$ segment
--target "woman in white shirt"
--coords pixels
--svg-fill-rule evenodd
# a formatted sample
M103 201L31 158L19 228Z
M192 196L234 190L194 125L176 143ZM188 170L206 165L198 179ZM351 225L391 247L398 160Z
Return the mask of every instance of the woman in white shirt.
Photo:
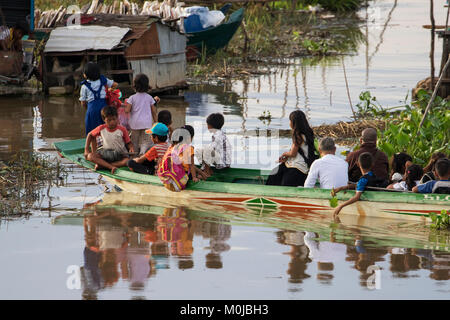
M318 158L314 144L314 134L308 122L305 114L300 110L296 110L291 113L289 117L290 121L290 126L292 130L292 140L293 142L290 151L283 153L279 159L280 165L272 171L266 183L268 185L294 186L295 187L304 185L309 169L313 161Z

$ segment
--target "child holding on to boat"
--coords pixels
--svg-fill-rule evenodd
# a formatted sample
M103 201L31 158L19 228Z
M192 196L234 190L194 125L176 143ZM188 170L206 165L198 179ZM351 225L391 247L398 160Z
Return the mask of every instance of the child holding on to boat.
M404 175L404 179L398 182L395 182L387 186L387 189L392 189L400 191L411 191L413 187L414 187L419 184L421 178L423 174L423 170L421 166L413 164L408 166L406 166L406 170Z
M413 188L412 191L418 193L431 193L450 194L450 180L449 182L450 174L450 160L446 158L442 158L437 161L435 165L434 175L437 179L429 181L424 184L418 185Z
M165 124L157 122L151 129L144 131L151 136L152 141L154 145L152 148L148 150L145 154L137 158L131 159L127 162L127 166L134 172L153 175L155 172L167 150L169 147L167 140L169 131L166 125Z
M86 159L96 164L94 169L105 168L110 169L113 174L118 167L125 166L128 160L128 153L134 153L134 148L127 131L124 127L118 124L118 116L117 109L110 106L106 106L101 111L102 118L105 124L100 125L87 134L84 155ZM103 147L97 150L97 137L101 136L103 143Z
M112 80L108 79L102 75L101 75L99 66L93 62L88 62L85 66L83 75L85 80L81 82L80 97L79 99L83 107L87 110L85 118L85 131L86 135L100 125L104 123L101 113L103 107L107 106L106 99L106 91L105 86L109 90L114 90L117 88L118 84Z
M205 180L207 177L202 170L196 167L194 163L194 148L191 144L194 134L194 129L191 125L186 125L181 128L176 129L173 133L171 138L172 144L165 154L158 168L157 174L167 189L178 192L186 188L187 183L190 179L196 182L200 179Z
M172 134L173 130L172 125L172 116L169 110L163 110L158 113L158 119L157 119L159 123L162 123L167 126L168 130L168 137L170 138Z
M137 74L134 80L134 88L136 93L128 98L126 103L123 104L125 108L125 112L130 114L129 122L130 130L130 137L135 147L138 154L143 155L153 144L151 137L144 132L152 127L154 122L156 122L156 109L155 105L159 100L158 96L154 98L146 92L150 89L149 78L144 74Z
M334 212L334 215L337 216L344 207L359 201L362 194L367 187L376 187L387 186L381 180L376 177L372 171L372 168L374 163L374 159L371 153L365 152L359 156L357 164L363 175L358 181L356 185L354 184L349 184L345 186L334 189L333 190L335 194L343 190L356 189L356 195L337 207Z
M229 168L231 164L232 150L231 144L222 129L224 122L224 116L219 113L213 113L208 116L206 120L208 130L212 133L212 142L204 148L198 148L196 152L196 156L202 166L202 170L210 177L213 173L213 168L220 170L225 168Z
M266 185L294 186L293 187L303 186L312 163L318 158L315 147L313 130L310 127L305 114L300 110L296 110L291 113L289 117L290 121L290 126L292 130L292 145L290 151L283 153L278 160L281 164L271 172L267 180Z

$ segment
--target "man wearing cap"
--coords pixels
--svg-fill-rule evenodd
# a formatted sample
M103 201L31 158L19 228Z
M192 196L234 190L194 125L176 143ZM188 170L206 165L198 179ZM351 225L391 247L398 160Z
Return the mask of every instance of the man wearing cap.
M360 170L357 164L358 159L361 154L367 152L371 153L374 159L374 164L372 170L375 176L380 179L388 180L389 164L387 155L376 147L377 141L377 133L376 129L372 128L367 128L362 131L362 135L360 139L360 148L356 151L350 152L347 156L346 160L349 165L349 180L353 182L357 182L362 175Z
M169 131L166 125L158 122L154 124L152 128L145 131L146 134L151 134L151 137L154 144L152 148L148 150L145 154L137 158L132 159L128 161L127 166L133 171L137 173L149 174L153 175L155 172L161 160L169 147L167 140Z
M328 136L320 141L319 146L319 151L321 155L321 158L314 161L311 166L304 184L304 188L314 188L317 180L318 180L322 189L330 189L348 185L348 164L345 160L340 158L335 155L336 149L335 143L333 139Z

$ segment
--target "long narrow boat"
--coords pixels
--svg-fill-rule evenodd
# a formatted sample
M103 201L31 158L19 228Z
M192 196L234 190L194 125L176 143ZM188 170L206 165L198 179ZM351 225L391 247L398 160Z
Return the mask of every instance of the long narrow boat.
M214 27L209 28L198 32L187 33L188 37L186 57L190 60L194 59L200 56L205 52L207 54L213 54L219 49L225 47L234 35L241 24L244 16L244 8L240 8L231 14L229 18L226 22Z
M172 192L164 188L157 176L145 175L132 172L126 168L120 168L113 174L106 170L98 171L107 181L128 192L150 196L164 204L179 206L192 206L207 207L211 210L222 209L232 210L243 206L259 208L276 208L299 215L324 214L330 214L334 210L330 205L330 190L315 188L301 188L264 185L269 172L262 170L231 168L213 176L206 181L194 182L190 181L186 189L181 192ZM348 214L373 217L390 218L425 221L431 212L450 211L450 195L405 193L400 192L366 191L358 202L344 208L340 214ZM53 143L61 156L88 169L94 170L94 164L83 158L85 139L80 139ZM354 191L348 191L337 195L340 204L354 196Z

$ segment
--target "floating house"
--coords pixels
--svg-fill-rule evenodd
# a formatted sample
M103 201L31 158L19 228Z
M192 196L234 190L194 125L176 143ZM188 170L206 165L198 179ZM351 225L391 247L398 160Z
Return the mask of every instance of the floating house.
M82 77L84 66L88 61L94 61L98 63L103 73L118 82L122 91L131 91L133 77L140 72L145 74L150 78L151 93L164 93L176 94L181 89L188 88L185 76L186 64L186 47L187 37L171 26L163 23L160 19L151 16L133 17L121 15L98 14L82 16L82 25L57 27L51 30L42 55L42 75L44 90L48 92L55 88L64 88L61 93L73 89L77 89Z

